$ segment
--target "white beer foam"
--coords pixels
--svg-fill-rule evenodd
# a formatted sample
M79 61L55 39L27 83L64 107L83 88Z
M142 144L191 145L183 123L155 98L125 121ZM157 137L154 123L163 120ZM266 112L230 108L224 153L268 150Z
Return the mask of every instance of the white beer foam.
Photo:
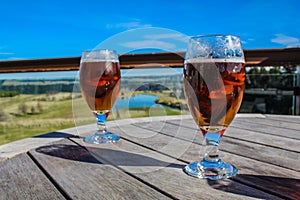
M232 58L194 58L185 60L185 63L209 63L213 62L213 63L217 62L218 63L222 62L239 63L245 63L245 61L243 57L236 57Z

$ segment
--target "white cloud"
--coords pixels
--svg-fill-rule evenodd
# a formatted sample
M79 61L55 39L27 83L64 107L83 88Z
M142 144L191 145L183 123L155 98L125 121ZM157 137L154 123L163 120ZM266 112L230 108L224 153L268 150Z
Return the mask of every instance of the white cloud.
M145 28L152 27L152 25L150 24L143 24L138 21L131 21L133 22L129 22L114 24L108 24L107 23L106 28L110 29L115 28L123 28L128 29L141 28Z
M12 56L15 55L15 53L9 52L1 52L0 50L0 60L21 60L19 58Z
M252 42L256 40L253 38L248 38L245 40L241 40L242 45L243 44L247 44Z
M186 50L186 46L189 39L189 37L188 36L181 33L176 33L172 32L168 33L157 33L155 32L151 34L147 34L142 37L146 39L147 40L137 41L133 42L132 45L141 45L141 47L146 48L155 48L162 49L166 50L166 49L174 51L182 51Z
M138 50L143 51L143 50L148 51L152 49L167 51L184 51L187 46L188 37L183 34L173 30L164 28L154 27L149 27L143 28L130 29L117 34L107 39L99 44L96 48L113 48L117 50L117 52L122 54Z
M295 37L287 36L283 34L276 34L276 38L271 39L271 42L280 44L284 45L288 47L299 47L300 45L300 39Z
M15 54L16 53L10 52L8 52L4 50L6 47L7 46L0 46L0 59L3 60L3 58L7 60L8 59L4 57L9 56L11 56Z
M135 41L122 43L121 45L130 48L138 49L149 48L166 49L171 49L176 47L177 46L171 43L162 41L154 40L141 40L139 41Z

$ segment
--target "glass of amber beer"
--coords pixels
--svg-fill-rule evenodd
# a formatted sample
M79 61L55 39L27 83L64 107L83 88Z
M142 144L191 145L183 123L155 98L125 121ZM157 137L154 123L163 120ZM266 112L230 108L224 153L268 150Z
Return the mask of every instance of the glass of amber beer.
M232 165L223 162L219 156L218 147L221 138L238 111L241 104L244 92L245 69L244 66L245 64L244 55L239 37L231 35L203 35L190 38L184 64L184 89L190 112L194 120L199 127L201 132L204 137L204 152L203 159L198 162L194 162L186 166L183 170L189 175L200 178L207 178L213 180L223 179L237 175L237 169Z
M121 77L119 61L117 53L113 50L101 50L83 51L80 64L80 86L82 94L89 107L92 111L95 116L98 129L93 135L88 136L84 138L84 141L90 143L103 144L111 142L115 142L119 140L119 136L111 133L106 130L106 122L107 118L113 107L118 97L120 88L120 79Z

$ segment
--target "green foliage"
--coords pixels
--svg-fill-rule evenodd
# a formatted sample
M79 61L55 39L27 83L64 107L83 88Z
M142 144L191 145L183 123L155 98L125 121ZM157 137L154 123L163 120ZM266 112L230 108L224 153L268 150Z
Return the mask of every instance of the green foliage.
M42 105L39 101L37 104L37 111L41 113L42 111L43 113L43 109L44 110Z
M16 96L20 94L18 91L0 91L0 97L12 97Z
M22 102L19 106L19 112L25 115L28 113L28 107L26 103L24 102Z
M276 88L288 90L294 87L295 76L295 72L296 68L291 66L276 66L274 67L268 67L270 68L262 67L251 67L249 71L248 69L246 80L246 88L261 88L265 89L270 88Z
M8 115L2 110L0 108L0 123L2 121L6 121L8 119Z
M280 67L273 67L275 68L271 68L269 71L269 74L281 74L281 72Z

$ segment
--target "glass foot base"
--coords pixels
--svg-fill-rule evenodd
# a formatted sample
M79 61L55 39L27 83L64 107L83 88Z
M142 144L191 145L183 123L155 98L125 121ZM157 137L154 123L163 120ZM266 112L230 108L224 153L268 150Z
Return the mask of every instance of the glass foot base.
M120 137L114 134L108 132L104 134L95 133L94 135L88 136L84 138L84 142L90 143L93 144L102 144L113 143L117 142L120 138Z
M191 176L198 178L204 178L214 180L219 180L224 179L235 176L238 172L237 168L232 165L225 163L220 159L217 161L209 161L203 160L199 162L195 162L188 165L183 169L185 173L186 173Z

